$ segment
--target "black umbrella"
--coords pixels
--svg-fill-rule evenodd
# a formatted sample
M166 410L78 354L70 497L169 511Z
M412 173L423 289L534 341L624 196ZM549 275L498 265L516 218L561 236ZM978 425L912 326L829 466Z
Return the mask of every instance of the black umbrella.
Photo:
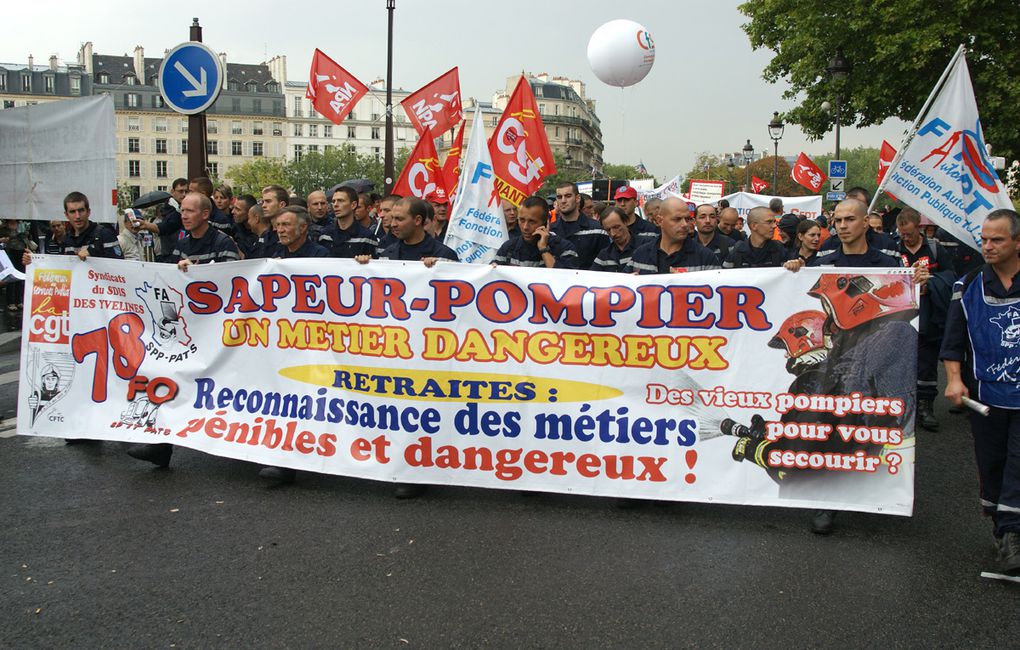
M368 179L361 178L363 179L351 179L340 183L330 188L328 194L332 195L339 187L343 186L350 187L360 194L361 193L368 193L375 189L374 182Z
M160 191L156 190L145 194L138 197L131 207L134 209L143 209L167 202L172 197L167 191Z

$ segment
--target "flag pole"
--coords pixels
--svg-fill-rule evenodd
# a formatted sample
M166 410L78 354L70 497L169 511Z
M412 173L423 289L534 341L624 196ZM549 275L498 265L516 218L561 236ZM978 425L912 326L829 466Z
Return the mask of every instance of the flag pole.
M884 176L876 191L868 209L869 214L873 209L878 199L891 178L891 173L897 166L904 152L910 144L918 129L919 125L959 58L965 55L966 49L962 43L955 53L925 102L907 135L901 144L889 166L889 170Z

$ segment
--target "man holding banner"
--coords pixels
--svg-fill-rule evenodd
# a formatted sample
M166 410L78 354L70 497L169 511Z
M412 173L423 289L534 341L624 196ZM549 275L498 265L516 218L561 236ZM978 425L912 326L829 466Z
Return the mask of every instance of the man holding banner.
M690 272L720 268L720 264L713 253L696 242L692 232L694 228L694 219L690 213L687 203L675 197L668 197L660 207L661 233L658 238L648 243L640 244L633 255L629 269L641 275L663 273Z
M578 264L578 256L573 244L548 229L549 209L545 199L532 195L523 201L517 219L522 234L500 246L492 262L497 265L576 269Z

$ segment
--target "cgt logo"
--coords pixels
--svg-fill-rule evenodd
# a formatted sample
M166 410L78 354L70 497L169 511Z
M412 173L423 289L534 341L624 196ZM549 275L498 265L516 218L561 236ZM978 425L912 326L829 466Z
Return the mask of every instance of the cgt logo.
M636 36L639 47L645 50L655 50L654 42L649 32L645 30L640 30L636 32Z

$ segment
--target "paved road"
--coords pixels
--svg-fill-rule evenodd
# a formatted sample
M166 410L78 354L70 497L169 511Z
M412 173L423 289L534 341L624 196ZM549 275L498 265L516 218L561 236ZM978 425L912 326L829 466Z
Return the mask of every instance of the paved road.
M118 442L66 447L61 440L0 436L0 643L0 647L295 647L836 647L1016 647L1020 640L1020 586L980 580L977 574L992 557L990 526L977 514L975 470L963 418L940 411L943 432L922 435L919 446L916 513L912 519L845 513L836 534L824 539L807 532L808 513L799 510L682 504L619 510L603 499L437 487L420 500L395 501L386 484L307 474L295 486L268 490L257 481L255 466L180 449L170 470L158 470L127 457ZM0 384L0 414L13 410L16 381ZM0 382L18 365L15 354L0 355Z

